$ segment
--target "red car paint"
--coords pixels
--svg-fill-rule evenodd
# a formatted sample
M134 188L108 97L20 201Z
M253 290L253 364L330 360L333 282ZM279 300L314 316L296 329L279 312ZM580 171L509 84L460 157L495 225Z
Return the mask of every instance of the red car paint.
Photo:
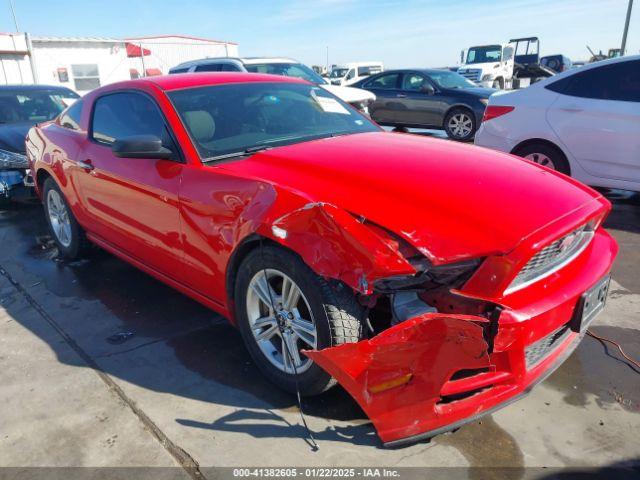
M299 82L295 79L263 75L226 73L177 75L112 84L85 95L79 131L68 130L55 121L31 129L26 143L39 191L46 176L53 176L92 241L234 321L232 287L235 266L251 240L260 236L296 251L317 274L340 280L362 294L371 294L376 280L416 272L380 228L368 228L364 219L401 237L437 266L467 259L484 259L472 277L453 294L458 306L483 301L497 305L496 332L489 343L483 335L489 320L481 315L462 314L443 304L439 313L416 316L364 341L307 353L342 384L372 419L383 442L391 443L443 431L495 408L522 394L559 364L579 340L579 335L570 331L544 360L527 370L524 360L524 348L568 323L582 294L608 273L617 252L616 242L599 226L591 243L579 256L558 271L509 295L504 292L523 265L541 248L591 219L601 222L611 207L600 194L554 171L492 151L424 137L378 132L325 139L270 149L243 160L204 165L165 92L170 90L234 82ZM108 147L91 142L87 137L93 101L102 94L122 90L141 90L155 99L184 154L184 163L146 159L116 158ZM78 167L78 160L89 160L95 169L89 172Z

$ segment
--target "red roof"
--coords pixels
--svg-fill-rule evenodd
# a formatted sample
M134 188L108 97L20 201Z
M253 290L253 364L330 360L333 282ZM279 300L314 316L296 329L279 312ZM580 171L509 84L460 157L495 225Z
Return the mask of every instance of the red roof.
M204 72L202 73L191 73L164 75L155 77L147 77L144 79L133 81L150 81L167 91L193 87L233 83L273 82L286 83L301 83L308 84L310 83L298 78L275 75L238 72Z
M235 42L219 40L184 35L176 34L165 35L145 36L129 38L125 39L126 41L147 40L151 40L161 38L171 38L173 37L205 42L212 43L219 43L224 44L237 45L237 43Z

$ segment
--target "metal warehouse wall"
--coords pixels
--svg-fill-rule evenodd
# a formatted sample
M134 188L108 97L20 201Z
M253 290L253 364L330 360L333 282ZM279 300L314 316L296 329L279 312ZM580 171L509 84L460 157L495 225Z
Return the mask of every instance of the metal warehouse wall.
M238 45L233 43L202 40L183 37L169 36L167 37L141 38L126 39L127 42L149 51L151 53L143 58L139 57L130 58L130 68L136 69L142 76L143 70L143 59L145 71L150 68L157 69L165 75L169 69L185 61L215 57L238 56Z
M25 35L21 33L15 34L0 34L0 84L29 84L33 83L33 77L29 60L27 45Z

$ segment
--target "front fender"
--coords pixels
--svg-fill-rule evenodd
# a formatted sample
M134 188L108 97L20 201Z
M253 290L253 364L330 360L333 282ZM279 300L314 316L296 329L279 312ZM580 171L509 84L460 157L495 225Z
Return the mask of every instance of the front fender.
M320 275L342 281L355 290L365 294L373 293L372 285L374 281L388 276L415 274L415 270L397 249L351 215L338 207L325 203L309 203L278 218L269 226L264 225L261 233L300 255L308 266Z

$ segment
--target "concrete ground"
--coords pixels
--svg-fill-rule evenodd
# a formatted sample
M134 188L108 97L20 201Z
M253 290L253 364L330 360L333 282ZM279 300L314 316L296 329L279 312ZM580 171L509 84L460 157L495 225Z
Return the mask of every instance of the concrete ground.
M508 478L528 476L526 467L596 467L640 464L640 372L622 360L616 349L587 337L561 368L523 400L458 430L412 446L393 450L382 449L371 425L355 403L340 388L304 402L307 419L321 448L315 453L307 444L294 397L277 390L261 376L250 360L236 331L212 312L108 254L97 250L90 259L68 263L58 259L48 237L41 206L22 205L0 212L0 448L0 466L182 466L175 475L207 476L207 466L295 466L509 467ZM631 356L640 358L640 196L614 194L615 208L607 224L620 243L621 252L613 273L614 281L607 309L597 318L592 331L620 342ZM473 479L477 470L465 470Z

